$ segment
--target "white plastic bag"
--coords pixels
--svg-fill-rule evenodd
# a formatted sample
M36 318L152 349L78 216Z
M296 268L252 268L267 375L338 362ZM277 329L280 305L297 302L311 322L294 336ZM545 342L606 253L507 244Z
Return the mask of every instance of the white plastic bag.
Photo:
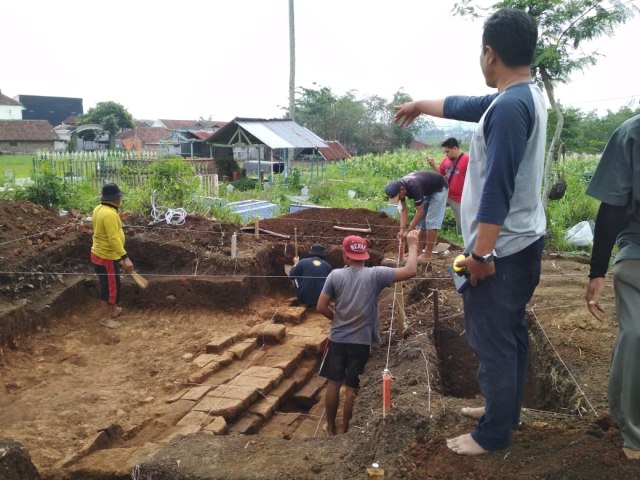
M582 221L570 228L566 233L565 237L568 243L573 246L578 247L587 247L592 245L593 241L593 231L591 226L588 221Z

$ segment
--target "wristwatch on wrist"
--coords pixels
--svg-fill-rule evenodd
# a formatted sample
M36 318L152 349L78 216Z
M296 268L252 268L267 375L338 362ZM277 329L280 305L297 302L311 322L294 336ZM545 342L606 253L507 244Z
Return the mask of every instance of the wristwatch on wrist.
M495 252L496 251L492 250L493 251L485 255L478 255L472 251L471 254L472 258L477 261L481 263L488 264L493 263L495 256Z

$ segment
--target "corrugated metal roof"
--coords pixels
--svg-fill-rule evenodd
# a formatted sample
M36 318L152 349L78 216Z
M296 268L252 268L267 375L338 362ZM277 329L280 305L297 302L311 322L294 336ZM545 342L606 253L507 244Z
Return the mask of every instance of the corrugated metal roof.
M285 149L292 148L324 148L328 146L322 139L309 130L291 120L285 119L272 119L268 120L260 119L252 119L236 118L209 138L210 142L215 143L219 142L226 143L233 135L238 128L242 129L261 143L273 149L281 148Z
M335 160L350 158L351 156L342 145L339 141L327 141L328 148L319 148L319 151L323 158L328 161Z

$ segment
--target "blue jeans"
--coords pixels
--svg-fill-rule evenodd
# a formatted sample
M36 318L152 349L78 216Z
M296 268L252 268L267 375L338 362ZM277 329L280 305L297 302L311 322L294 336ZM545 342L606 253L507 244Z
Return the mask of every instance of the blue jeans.
M475 352L479 362L477 378L481 392L485 399L485 412L471 436L483 448L490 451L505 448L511 443L511 430L519 425L520 412L528 365L529 348L527 323L525 317L525 309L540 279L541 259L544 242L544 236L522 250L509 256L495 259L496 274L463 292L466 333L469 345Z

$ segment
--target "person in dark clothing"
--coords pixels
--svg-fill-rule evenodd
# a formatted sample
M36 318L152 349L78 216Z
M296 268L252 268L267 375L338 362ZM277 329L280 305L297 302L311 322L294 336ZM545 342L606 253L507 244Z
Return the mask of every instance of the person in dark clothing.
M289 273L290 278L292 278L296 286L297 292L297 297L300 303L308 307L315 307L325 282L326 278L332 269L331 265L325 260L326 252L324 247L319 244L313 244L310 249L308 256L298 261L297 257L294 258L294 264Z
M389 182L385 188L385 192L389 199L389 203L396 204L400 203L401 207L399 239L405 238L409 232L415 229L419 231L419 251L424 248L424 252L417 260L422 261L431 261L432 253L437 237L437 232L441 227L445 212L448 193L448 182L443 176L435 172L417 171L404 176L399 180ZM412 221L407 226L408 218L408 209L405 201L407 197L414 201L416 212Z

